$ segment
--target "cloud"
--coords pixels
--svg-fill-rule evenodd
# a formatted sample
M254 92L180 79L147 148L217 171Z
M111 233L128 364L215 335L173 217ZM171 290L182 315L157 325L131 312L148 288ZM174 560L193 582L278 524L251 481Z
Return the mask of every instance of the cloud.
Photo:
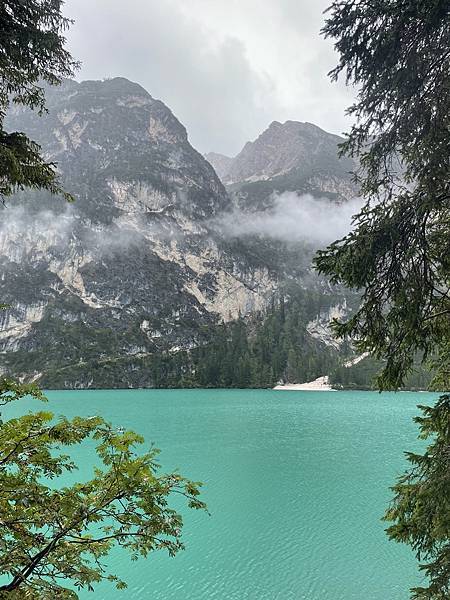
M117 218L109 225L101 228L93 228L85 231L82 235L82 244L97 256L107 256L133 248L141 248L149 241L153 242L158 241L164 241L176 239L178 232L174 232L168 225L145 218L142 214L131 213Z
M31 255L34 259L38 256L49 257L53 248L57 254L72 245L77 246L81 252L90 254L97 259L133 248L138 248L147 242L164 241L175 239L179 232L174 232L169 224L147 219L142 215L133 213L117 217L111 224L100 226L87 222L81 222L75 209L69 205L63 213L58 214L49 210L31 211L22 206L4 208L1 212L0 233L0 254L7 257L14 262L21 262Z
M245 43L230 32L218 38L214 29L196 19L190 12L184 14L181 2L166 0L162 3L155 0L129 0L126 4L113 0L72 0L67 2L65 12L77 21L69 36L70 48L74 56L84 63L78 78L100 79L110 76L123 76L143 85L152 96L165 102L187 128L191 143L202 152L218 148L236 154L244 141L267 126L276 110L272 97L273 85L269 76L256 72L249 63Z
M45 253L49 247L61 247L68 244L75 222L75 212L69 204L63 213L57 214L49 210L34 212L27 211L23 206L7 207L1 209L0 234L0 254L7 254L10 258L18 261L32 249Z
M323 246L346 235L352 229L352 217L362 208L362 200L357 198L341 204L336 203L324 198L315 198L308 194L300 195L293 192L287 192L274 196L272 208L262 212L251 213L240 210L224 214L214 222L214 227L227 237L244 237L250 235L259 235L287 242L305 242L317 247Z
M351 93L344 86L331 83L326 74L338 62L331 43L322 39L318 33L324 21L322 12L330 2L325 0L249 0L238 2L234 0L163 0L129 0L125 3L119 0L66 0L65 13L76 20L68 35L69 49L84 64L78 78L100 79L110 76L124 76L143 85L153 96L165 102L187 128L191 143L202 152L215 151L231 155L237 154L246 141L254 139L274 120L284 121L289 119L312 122L331 132L343 133L349 122L343 111L351 103Z

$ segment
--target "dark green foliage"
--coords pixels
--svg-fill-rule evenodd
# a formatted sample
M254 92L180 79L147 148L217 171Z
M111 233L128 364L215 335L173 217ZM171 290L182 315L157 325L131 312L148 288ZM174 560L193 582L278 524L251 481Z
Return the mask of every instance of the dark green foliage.
M10 373L30 373L30 367L43 374L39 381L46 389L56 389L91 386L99 388L136 387L176 388L187 387L271 387L279 381L301 383L329 373L331 383L340 389L374 389L376 374L382 366L382 361L369 357L350 367L344 367L345 358L354 356L351 347L345 344L336 350L311 337L306 330L307 323L315 318L320 309L326 310L340 299L338 294L332 296L291 286L283 301L274 299L264 312L223 324L182 324L191 329L195 347L191 350L167 351L150 344L139 326L143 317L138 316L136 322L110 328L85 324L86 306L76 297L67 296L59 309L80 318L65 323L62 330L60 320L47 314L35 327L34 335L47 344L36 351L30 350L9 351L3 360ZM432 377L431 372L416 359L413 370L405 380L404 389L427 389ZM160 327L159 322L148 316L152 328ZM131 349L140 347L144 350L136 355Z
M332 280L363 291L361 309L346 323L336 324L338 335L352 335L360 350L368 350L377 357L387 359L378 383L383 388L398 388L411 366L416 350L422 351L425 358L432 353L440 353L449 340L449 278L450 134L450 33L449 6L447 0L393 2L386 0L355 2L334 2L324 30L325 36L334 38L341 60L333 75L345 72L347 81L357 84L360 89L357 102L348 111L358 119L342 149L343 153L360 156L361 168L357 179L367 203L358 218L353 232L319 253L316 262L319 271L330 276Z
M125 548L133 559L163 548L172 556L184 547L180 538L183 518L168 506L168 498L181 493L191 508L205 508L198 498L199 484L185 479L176 473L158 474L157 450L153 448L142 454L136 452L144 440L133 432L114 428L100 417L66 419L61 416L57 421L51 413L42 411L0 422L0 556L0 598L75 599L77 594L65 586L93 590L93 585L102 580L113 581L120 590L126 587L125 583L106 570L103 559L115 545ZM91 480L58 487L58 478L75 470L77 466L64 451L89 439L94 441L96 459ZM45 401L42 393L34 386L25 386L0 378L0 404L6 404L27 395Z
M307 323L315 319L320 310L326 311L340 299L339 295L330 295L300 288L295 284L280 298L274 299L264 312L222 324L212 323L205 325L182 323L183 328L192 329L192 350L175 349L169 351L150 344L140 327L142 316L138 314L134 326L114 329L86 326L82 318L73 322L66 322L62 331L58 320L46 315L36 327L35 335L45 341L47 332L53 342L38 350L9 352L5 357L5 365L9 372L20 373L30 372L30 363L36 371L44 373L38 382L47 389L73 388L78 386L103 388L126 387L155 387L159 388L202 387L273 387L278 381L297 382L308 381L328 373L337 366L341 357L348 354L349 350L338 351L313 338L306 330ZM73 309L74 315L83 309L78 300ZM132 348L143 348L138 353Z
M53 193L61 193L70 201L70 195L64 193L58 183L54 164L43 161L39 146L22 133L6 133L1 127L1 120L0 123L0 196L8 196L18 189L28 188L44 188ZM8 178L5 178L5 173L8 173Z
M358 99L349 111L356 119L341 152L359 156L361 168L356 177L367 203L356 219L354 231L317 255L316 264L319 271L330 276L332 280L363 291L361 307L346 323L335 323L336 334L352 337L358 349L368 351L384 363L376 384L382 389L399 388L413 367L417 353L425 360L432 358L437 374L433 385L447 391L450 387L450 26L450 6L448 0L341 0L332 3L323 33L334 40L341 61L331 75L335 78L344 71L347 82L358 85ZM433 409L424 407L425 417L418 418L423 437L431 436L434 440L424 456L408 454L412 467L394 488L396 495L385 519L394 523L388 530L391 539L408 544L415 550L417 559L430 561L422 567L428 579L422 588L412 589L412 597L418 600L442 600L450 598L450 487L449 483L450 429L449 395L443 395Z
M330 383L335 387L339 389L376 389L376 378L383 366L383 361L374 359L373 357L368 357L352 365L347 367L340 365L330 372ZM425 390L429 387L432 377L432 372L423 366L420 360L416 359L413 369L406 378L402 389L413 390Z
M449 568L450 562L450 471L449 467L450 445L450 395L446 394L442 396L433 408L420 406L424 416L416 417L415 421L420 425L420 439L431 439L431 443L424 454L407 453L408 460L411 464L411 470L401 477L393 489L395 493L391 508L387 511L385 519L395 523L386 530L391 539L409 544L414 550L419 560L425 561L421 568L430 583L428 587L417 587L412 590L412 599L417 600L447 600L450 596Z
M0 196L8 196L18 189L29 188L44 188L53 193L63 193L59 186L54 164L48 163L42 157L39 146L30 140L26 135L17 132L7 133L4 129L3 124L7 109L11 103L24 105L41 112L45 110L45 99L41 83L57 84L61 82L62 78L71 76L76 65L65 47L63 33L71 22L61 15L62 0L4 0L0 7L0 167Z
M320 306L326 309L331 301L330 297L309 291L297 290L295 295L273 301L265 313L246 319L242 318L212 328L207 342L188 352L180 352L172 356L168 355L155 359L151 367L156 387L200 387L271 388L279 381L302 382L314 379L326 373L337 364L339 353L313 338L307 332L306 325L315 317Z

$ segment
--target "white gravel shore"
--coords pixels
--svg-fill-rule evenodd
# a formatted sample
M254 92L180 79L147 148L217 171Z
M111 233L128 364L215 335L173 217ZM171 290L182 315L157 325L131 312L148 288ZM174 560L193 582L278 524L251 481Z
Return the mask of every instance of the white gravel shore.
M330 384L329 385L328 376L323 376L318 378L313 381L299 384L292 384L278 385L273 388L275 390L298 391L300 390L311 391L334 391Z

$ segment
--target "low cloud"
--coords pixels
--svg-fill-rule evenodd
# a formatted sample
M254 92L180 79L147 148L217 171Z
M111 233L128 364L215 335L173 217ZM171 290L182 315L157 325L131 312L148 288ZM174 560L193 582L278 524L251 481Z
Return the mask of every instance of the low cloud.
M21 206L8 206L0 209L0 246L8 241L13 243L16 242L18 246L23 245L24 249L30 246L43 247L66 245L74 228L75 214L70 204L63 213L57 214L49 210L44 210L37 212L32 212Z
M361 198L338 204L324 198L315 198L308 194L300 195L293 192L286 192L274 197L272 207L264 211L250 212L237 209L230 213L223 213L210 224L227 237L241 237L257 235L292 243L304 242L318 248L346 235L352 229L352 217L360 211L362 204ZM0 252L20 261L27 252L47 252L50 247L63 248L75 240L73 234L79 218L70 205L63 213L57 214L49 210L30 212L21 206L2 209L0 213ZM174 231L169 222L149 220L139 213L120 216L107 226L78 229L77 240L87 250L98 256L106 255L140 246L147 241L165 241L177 238L181 231Z
M352 229L352 217L359 212L362 206L362 199L354 199L341 204L336 203L324 198L315 198L308 194L300 195L293 192L286 192L274 197L273 207L264 211L251 213L240 210L225 214L215 221L214 226L225 235L231 237L242 237L250 235L259 235L287 242L306 242L318 247L327 244L346 235Z
M109 255L117 252L121 252L130 248L137 248L149 241L164 241L175 238L175 233L167 227L164 227L161 223L150 221L140 214L128 214L114 219L113 223L103 228L94 228L86 232L83 236L83 243L98 255Z
M90 224L81 222L75 209L69 205L64 212L58 214L50 210L31 211L22 206L6 207L0 210L0 255L4 255L17 262L23 261L27 254L48 253L51 248L62 250L75 242L81 249L99 257L106 256L132 248L140 247L146 241L158 241L174 239L176 235L169 225L147 219L142 214L133 214L123 215L115 219L108 225Z

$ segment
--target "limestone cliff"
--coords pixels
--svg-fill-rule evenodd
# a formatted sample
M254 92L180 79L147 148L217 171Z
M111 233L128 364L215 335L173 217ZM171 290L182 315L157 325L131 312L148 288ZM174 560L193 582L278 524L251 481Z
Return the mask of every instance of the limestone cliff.
M239 204L244 211L265 210L273 189L292 189L328 195L339 201L352 191L346 162L337 158L336 145L340 139L306 123L274 123L255 142L247 144L236 159L208 155L229 187L227 191L209 162L191 146L185 128L165 105L136 84L122 78L101 81L68 82L47 92L48 113L41 117L32 112L16 108L7 116L6 129L24 131L40 144L48 160L56 162L65 188L76 200L71 205L46 193L25 191L14 195L0 211L0 299L10 307L0 313L0 371L50 386L75 387L99 386L152 386L154 382L145 367L145 358L176 354L206 343L212 325L262 311L276 292L294 280L302 288L315 287L334 294L310 272L311 249L301 243L289 244L259 235L235 237L220 230L220 219ZM329 336L319 332L323 319L318 306L316 323L308 334L330 344Z

